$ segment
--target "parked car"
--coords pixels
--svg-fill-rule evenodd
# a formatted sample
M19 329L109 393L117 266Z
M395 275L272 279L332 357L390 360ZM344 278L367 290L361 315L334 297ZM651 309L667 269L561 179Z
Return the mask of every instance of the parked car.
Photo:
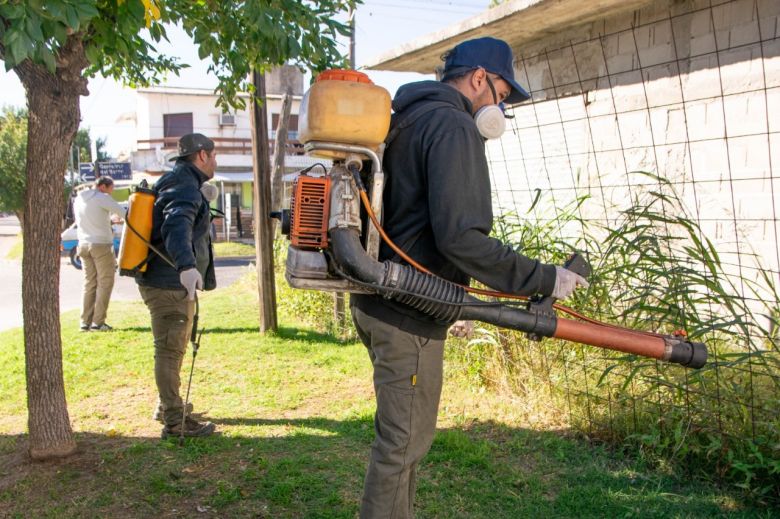
M78 253L77 223L74 223L61 233L61 250L65 252L69 255L71 265L80 271L82 268L82 263ZM113 242L114 256L118 255L119 248L123 224L120 223L111 225L114 231Z

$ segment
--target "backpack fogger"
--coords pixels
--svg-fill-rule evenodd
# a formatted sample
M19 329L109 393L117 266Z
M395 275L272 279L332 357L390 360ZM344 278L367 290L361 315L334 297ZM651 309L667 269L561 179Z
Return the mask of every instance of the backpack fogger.
M292 287L328 291L372 293L400 302L442 321L474 320L524 332L533 340L551 337L652 358L693 368L701 368L707 361L707 347L702 343L688 341L684 335L666 335L627 329L590 319L556 303L552 297L531 298L523 307L516 307L519 296L458 285L434 275L410 258L386 236L380 225L384 179L381 157L390 121L390 98L387 91L372 84L365 74L352 71L329 71L320 75L304 97L301 108L299 137L308 155L333 159L333 166L319 177L312 174L313 167L301 172L293 186L289 208L270 215L281 220L282 232L290 238L286 267L286 278ZM377 261L381 237L409 265L388 261ZM584 276L589 276L590 266L576 254L564 266ZM473 297L472 293L501 298L505 301L486 301ZM362 228L361 203L371 222ZM577 319L558 318L555 309L574 315Z

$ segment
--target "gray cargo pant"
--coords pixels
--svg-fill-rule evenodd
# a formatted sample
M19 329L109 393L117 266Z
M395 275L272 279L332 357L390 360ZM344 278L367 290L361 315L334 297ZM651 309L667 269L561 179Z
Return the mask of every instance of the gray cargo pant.
M93 324L99 326L104 324L114 284L116 265L112 244L95 244L83 242L78 245L78 252L81 259L85 275L82 293L82 302L81 325L89 327Z
M182 422L183 404L180 394L180 371L190 335L194 316L195 300L187 300L187 292L183 289L164 289L138 285L141 295L150 312L155 354L155 378L163 411L164 423L168 426L174 426Z
M374 368L373 378L377 404L375 419L375 438L366 475L360 513L361 519L390 518L410 518L414 516L413 507L416 485L416 470L419 462L429 450L434 436L442 384L442 376L444 341L413 335L365 314L356 307L352 307L352 316L360 337L367 349Z

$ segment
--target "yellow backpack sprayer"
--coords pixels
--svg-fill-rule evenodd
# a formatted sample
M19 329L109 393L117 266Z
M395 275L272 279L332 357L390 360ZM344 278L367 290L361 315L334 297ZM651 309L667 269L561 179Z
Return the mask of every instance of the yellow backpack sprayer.
M375 293L405 304L442 321L475 320L525 332L534 340L551 337L652 358L693 368L701 368L707 361L707 347L702 343L689 341L684 335L668 335L632 330L596 321L555 303L552 297L536 298L527 302L524 309L513 306L521 296L462 286L433 275L394 244L381 228L383 186L382 155L390 123L390 97L387 91L372 84L366 75L354 71L327 71L319 76L304 97L301 107L299 137L310 156L331 158L334 165L321 176L313 176L312 167L301 172L293 187L289 209L271 214L282 222L282 232L290 237L285 277L294 288L359 293ZM384 240L408 265L388 261L378 262L380 239ZM589 276L590 266L578 255L574 255L564 267L584 276ZM361 218L361 204L371 223L364 230ZM483 301L469 294L501 298L505 301ZM567 313L577 319L558 318L554 310Z
M145 180L138 186L134 186L128 201L128 208L120 245L119 258L119 267L120 275L134 277L138 277L146 271L153 223L153 208L156 195L154 191L150 189Z

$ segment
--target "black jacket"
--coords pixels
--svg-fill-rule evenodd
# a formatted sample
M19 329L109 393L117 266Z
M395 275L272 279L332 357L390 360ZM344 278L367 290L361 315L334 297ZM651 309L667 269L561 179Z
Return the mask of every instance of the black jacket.
M170 289L184 289L179 280L179 272L192 267L197 267L203 278L205 291L216 288L216 280L213 261L213 252L210 234L210 214L209 205L200 190L201 185L209 178L190 162L178 161L173 170L163 175L154 185L156 196L153 211L153 223L151 243L176 264L175 269L155 253L151 253L147 269L143 276L135 279L139 285Z
M414 259L439 276L466 285L471 277L497 290L523 295L550 294L555 286L555 267L527 258L496 239L489 237L493 222L490 178L483 141L471 114L472 106L469 100L450 85L433 81L425 81L405 85L399 89L393 103L394 114L383 165L387 178L384 194L383 225L389 236ZM438 322L407 306L376 296L352 296L353 303L366 313L412 333L434 338L444 338L449 323ZM379 260L402 261L387 245L382 244ZM421 107L433 104L437 106L427 111Z

